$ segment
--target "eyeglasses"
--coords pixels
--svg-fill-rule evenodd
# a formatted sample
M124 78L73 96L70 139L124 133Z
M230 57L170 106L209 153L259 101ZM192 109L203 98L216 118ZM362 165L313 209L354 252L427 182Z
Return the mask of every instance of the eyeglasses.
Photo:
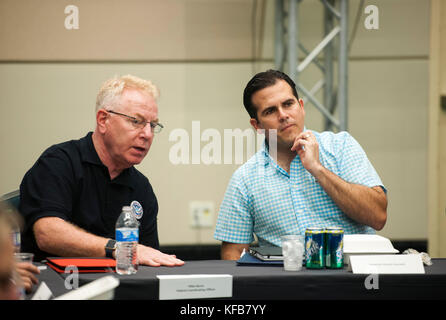
M107 112L121 116L128 118L135 129L142 129L148 124L150 124L151 129L153 133L158 133L165 127L161 124L156 122L151 122L143 119L143 120L138 119L134 117L121 113L110 110L106 110Z

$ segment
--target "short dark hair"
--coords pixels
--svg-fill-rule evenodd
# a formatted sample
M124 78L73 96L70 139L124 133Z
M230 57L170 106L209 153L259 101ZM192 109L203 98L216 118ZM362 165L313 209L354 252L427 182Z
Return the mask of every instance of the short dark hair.
M294 81L287 75L281 71L269 69L268 71L258 73L248 82L244 90L243 97L243 102L246 110L251 118L257 119L257 111L255 107L252 102L252 95L256 92L270 86L276 84L277 80L283 80L287 82L290 86L293 92L293 95L298 99L299 99Z

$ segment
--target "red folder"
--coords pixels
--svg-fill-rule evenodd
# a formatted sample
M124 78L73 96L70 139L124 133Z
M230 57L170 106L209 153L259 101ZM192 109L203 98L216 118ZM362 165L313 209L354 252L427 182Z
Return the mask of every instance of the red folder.
M116 260L109 258L74 258L56 257L47 258L47 265L56 271L60 273L64 273L67 267L71 267L75 266L79 273L92 273L111 272L115 272Z

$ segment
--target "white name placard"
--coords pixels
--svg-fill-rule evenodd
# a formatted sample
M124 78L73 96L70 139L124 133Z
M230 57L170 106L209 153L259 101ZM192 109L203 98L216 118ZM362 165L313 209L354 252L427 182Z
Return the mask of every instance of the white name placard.
M217 298L232 297L233 278L232 275L226 274L194 274L190 275L158 275L159 283L159 299L162 300L190 299L209 298Z
M350 267L353 273L360 274L424 274L425 272L421 257L419 254L410 254L398 255L393 254L389 255L366 255L350 256Z

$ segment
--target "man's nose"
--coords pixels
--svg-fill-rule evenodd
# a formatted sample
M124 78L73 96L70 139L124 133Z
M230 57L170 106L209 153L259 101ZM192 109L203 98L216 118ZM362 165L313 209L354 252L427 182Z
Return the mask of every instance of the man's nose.
M279 120L284 121L282 120L287 120L289 117L288 113L281 107L279 107L278 110Z
M141 131L141 134L144 138L149 139L151 136L152 138L154 134L152 129L150 123L147 123Z

